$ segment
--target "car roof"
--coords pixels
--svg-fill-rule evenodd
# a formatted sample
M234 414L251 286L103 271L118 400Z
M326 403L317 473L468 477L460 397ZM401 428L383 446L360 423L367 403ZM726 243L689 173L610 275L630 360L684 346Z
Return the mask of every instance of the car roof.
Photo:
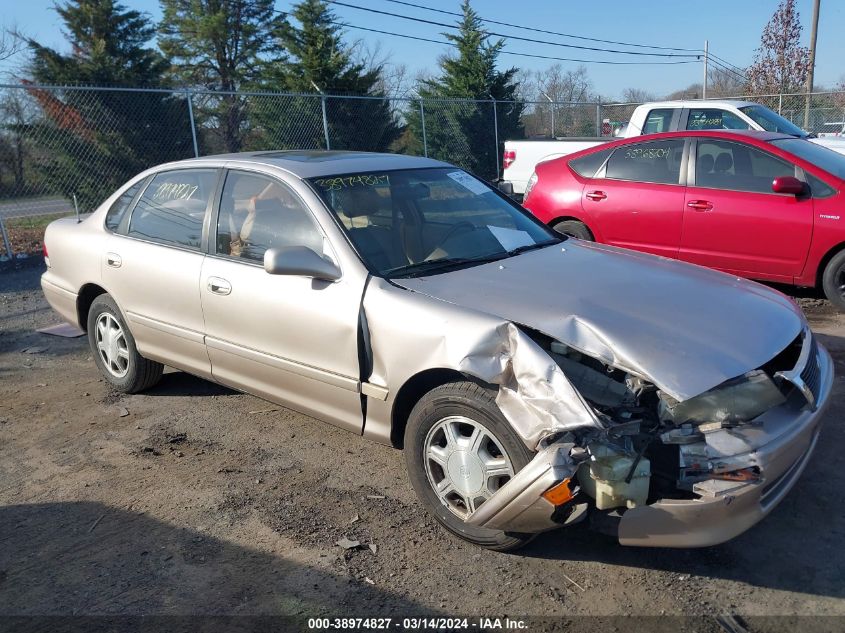
M727 107L731 107L740 108L748 106L761 105L751 101L728 99L730 100L669 100L649 102L645 105L652 109L661 107L688 108Z
M198 163L207 162L216 164L232 162L266 165L280 168L302 179L350 173L405 169L441 167L453 167L448 163L428 158L398 154L352 151L322 150L276 150L272 151L247 152L215 155L189 159L169 164L169 169L184 163L194 166Z
M761 142L768 142L780 139L787 139L798 138L792 135L776 132L753 130L734 130L714 129L712 130L682 130L636 136L618 140L616 144L620 145L659 139L664 138L693 137L713 137L740 140L749 140Z

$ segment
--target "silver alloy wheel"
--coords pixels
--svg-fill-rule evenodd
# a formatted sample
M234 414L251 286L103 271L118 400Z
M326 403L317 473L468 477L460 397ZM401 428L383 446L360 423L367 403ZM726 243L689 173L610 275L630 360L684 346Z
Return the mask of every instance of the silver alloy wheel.
M117 378L123 378L129 370L129 352L125 335L120 324L114 316L108 312L104 312L97 318L95 337L97 349L103 363L111 375Z
M424 446L425 453L424 458L426 474L430 485L442 503L454 514L463 520L514 476L513 465L499 440L482 424L463 416L449 416L438 421L427 434Z

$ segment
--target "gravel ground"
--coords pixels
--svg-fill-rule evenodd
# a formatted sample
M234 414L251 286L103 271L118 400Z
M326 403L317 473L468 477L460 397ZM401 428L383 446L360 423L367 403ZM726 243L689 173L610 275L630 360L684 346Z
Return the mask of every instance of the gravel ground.
M420 509L408 482L401 453L287 410L176 371L167 372L160 385L144 395L125 396L112 392L96 372L85 338L66 339L38 334L34 329L58 322L39 290L40 267L0 273L0 614L198 614L401 615L416 613L511 616L650 615L845 615L845 518L839 504L845 484L845 445L842 428L844 384L837 377L833 403L814 459L792 493L767 519L736 540L718 547L686 551L624 548L581 527L544 535L516 555L488 552L451 538ZM845 360L845 318L817 297L800 299L821 341L831 350L840 374ZM335 543L343 537L360 541L360 548L345 550Z

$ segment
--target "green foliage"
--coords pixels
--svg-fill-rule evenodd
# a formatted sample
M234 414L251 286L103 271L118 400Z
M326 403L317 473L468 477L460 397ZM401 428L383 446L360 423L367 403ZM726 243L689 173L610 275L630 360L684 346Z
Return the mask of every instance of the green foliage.
M524 135L521 117L524 107L517 98L518 84L515 80L516 68L501 71L497 70L496 64L504 44L502 40L491 43L478 15L471 7L468 0L464 0L458 34L444 33L445 37L456 45L457 54L440 59L440 76L421 81L418 92L422 99L454 99L485 100L490 103L427 101L425 107L426 138L429 155L458 164L482 177L491 179L496 177L497 156L502 146L496 147L493 124L494 117L492 99L509 102L497 104L498 129L500 144L507 138L518 138ZM406 113L414 138L408 149L419 152L422 141L422 128L419 106L416 102Z
M325 94L383 96L378 89L382 71L381 67L369 68L353 59L352 51L343 41L341 29L335 24L336 17L325 2L318 0L304 0L295 5L290 15L299 24L284 23L279 33L281 43L291 57L270 66L270 76L275 88L296 93L312 93L317 86ZM326 106L331 148L379 151L387 149L398 138L400 131L387 99L352 100L326 98ZM268 138L296 138L300 147L326 147L320 99L301 98L288 101L282 113L268 102L263 106L258 102L253 114Z
M172 61L171 74L183 85L190 85L222 93L265 86L269 75L274 67L286 59L278 37L285 25L284 17L274 10L274 0L161 0L163 13L159 43L163 53ZM203 127L216 133L217 139L211 139L211 150L240 151L245 141L248 111L246 98L238 95L222 94L198 100L197 119Z
M184 101L164 92L141 93L121 91L64 90L58 92L32 88L29 92L40 107L43 116L32 119L7 123L7 129L23 136L38 145L40 152L32 158L41 177L48 187L68 197L76 194L83 209L90 210L127 179L152 165L189 156L191 152L190 128ZM144 14L129 10L113 0L71 0L55 8L63 20L72 52L66 55L30 40L28 44L32 54L31 75L34 83L63 85L86 84L102 86L148 87L161 85L166 63L159 54L145 45L154 33Z

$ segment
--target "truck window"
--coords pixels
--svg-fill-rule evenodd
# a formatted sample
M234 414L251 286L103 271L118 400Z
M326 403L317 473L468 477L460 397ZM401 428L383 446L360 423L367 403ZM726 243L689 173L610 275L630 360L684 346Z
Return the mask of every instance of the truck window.
M684 144L684 139L666 139L666 140L635 143L617 148L608 160L606 170L606 178L613 179L666 184L678 184Z
M747 145L731 142L699 139L696 154L696 186L720 189L758 193L772 193L772 181L778 176L795 176L795 167L786 161Z
M667 108L649 110L642 132L644 134L661 133L671 131L670 126L675 109Z
M579 175L586 178L592 178L613 150L611 148L593 152L569 161L570 167Z
M750 129L750 126L736 115L726 110L715 108L694 108L689 110L687 125L688 130L734 129L739 130Z

